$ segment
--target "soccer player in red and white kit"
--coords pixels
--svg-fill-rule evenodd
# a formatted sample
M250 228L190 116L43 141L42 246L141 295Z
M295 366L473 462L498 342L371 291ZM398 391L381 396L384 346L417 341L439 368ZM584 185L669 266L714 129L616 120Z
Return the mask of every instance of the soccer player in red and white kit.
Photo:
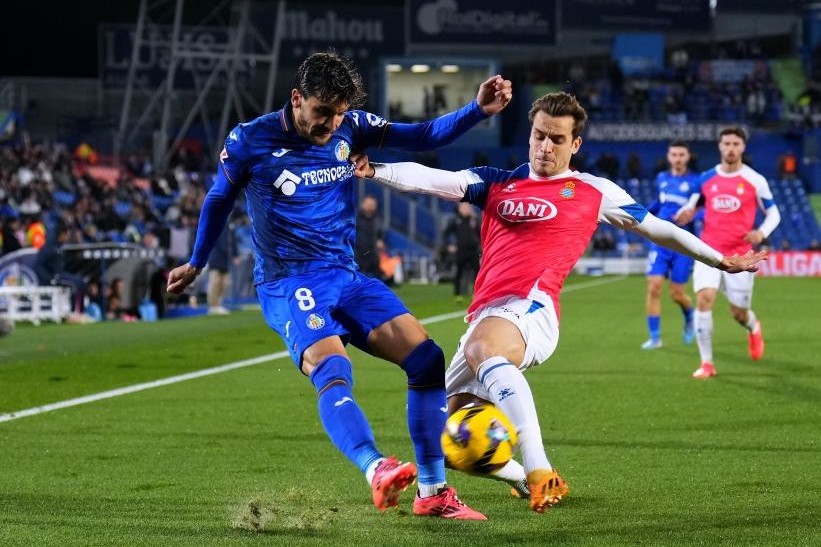
M694 217L696 204L703 195L705 211L704 228L700 236L702 240L723 253L746 253L770 235L780 222L780 213L774 201L766 179L741 161L746 147L747 134L741 127L728 127L720 132L718 145L722 163L701 175L700 191L693 194L688 204L681 209L674 219L679 225L687 224ZM696 309L694 323L701 361L701 365L693 374L693 378L704 379L716 376L712 347L713 327L712 311L717 293L720 289L728 299L734 319L748 330L748 349L751 359L760 360L764 352L764 340L760 322L751 308L754 273L746 272L732 276L697 263L693 275L694 290L696 294ZM753 228L759 208L766 214L758 228Z
M512 484L526 477L532 510L540 513L558 502L570 490L547 459L532 393L521 371L545 361L555 350L559 334L559 294L566 277L586 248L600 221L637 232L654 242L689 255L709 265L730 272L753 271L766 253L749 253L743 256L725 256L674 224L658 219L611 181L569 169L571 155L578 151L587 117L585 110L572 95L562 92L548 94L534 102L530 112L529 162L511 171L484 166L455 172L428 168L414 163L370 164L365 156L352 157L359 177L371 177L400 190L430 193L452 201L469 201L485 210L481 232L483 257L475 285L475 297L467 313L470 323L446 374L448 409L450 413L471 402L493 402L512 420L518 432L523 466L512 460L495 475Z

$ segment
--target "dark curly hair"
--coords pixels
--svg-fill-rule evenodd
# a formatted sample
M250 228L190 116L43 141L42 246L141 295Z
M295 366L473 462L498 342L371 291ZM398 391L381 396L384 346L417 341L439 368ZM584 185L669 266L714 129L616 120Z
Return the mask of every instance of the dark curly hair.
M296 74L295 87L304 98L315 97L323 101L332 102L342 101L352 108L360 107L365 101L366 97L361 76L356 68L350 60L340 56L331 51L312 54L301 63Z
M571 116L574 121L572 132L573 138L579 137L584 130L587 119L587 113L577 100L574 95L564 92L554 92L543 96L533 102L529 114L529 121L532 123L537 113L541 110L552 117Z

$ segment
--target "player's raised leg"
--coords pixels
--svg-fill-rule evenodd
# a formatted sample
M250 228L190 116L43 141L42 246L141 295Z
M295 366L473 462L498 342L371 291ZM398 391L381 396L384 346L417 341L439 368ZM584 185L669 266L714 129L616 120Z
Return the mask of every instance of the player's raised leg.
M367 419L354 398L351 364L338 337L334 336L319 341L307 349L303 355L303 371L308 374L318 393L319 415L327 434L338 449L363 472L371 485L374 504L380 511L398 505L399 495L416 479L416 469L413 463L402 463L391 457L387 458L377 449L373 434Z
M491 401L503 411L516 427L519 438L519 446L530 492L530 505L533 510L540 513L559 502L569 491L566 484L550 464L542 442L541 430L531 390L521 371L513 362L520 363L525 359L525 342L518 327L507 319L495 316L482 318L469 336L463 350L468 364L475 373L479 383L486 391Z
M467 506L458 498L454 489L447 486L443 453L440 438L446 421L445 374L444 354L439 346L429 338L420 323L409 312L396 317L374 329L368 337L368 343L373 353L400 365L408 376L407 417L409 430L417 458L418 470L418 488L413 507L414 514L462 520L486 520L485 516Z

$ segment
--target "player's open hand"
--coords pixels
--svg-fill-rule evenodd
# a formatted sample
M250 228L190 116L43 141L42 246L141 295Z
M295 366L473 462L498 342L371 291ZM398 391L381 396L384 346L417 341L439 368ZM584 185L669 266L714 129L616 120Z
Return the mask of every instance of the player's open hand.
M729 273L750 272L756 272L759 270L758 263L767 258L768 251L749 251L743 255L725 256L717 267Z
M199 274L201 270L187 263L172 270L169 274L167 286L167 291L168 293L177 295L182 293L196 278Z
M673 217L673 221L679 226L684 226L690 223L694 218L696 213L695 209L687 207L682 207Z
M512 99L512 82L503 78L499 75L495 75L490 78L481 84L477 96L477 103L486 115L494 115L498 113L506 107Z
M744 236L744 240L754 245L759 245L765 238L764 233L759 230L751 230Z
M370 164L368 156L364 153L354 153L349 156L349 161L355 166L355 176L359 178L371 178L375 175L375 170L371 164Z

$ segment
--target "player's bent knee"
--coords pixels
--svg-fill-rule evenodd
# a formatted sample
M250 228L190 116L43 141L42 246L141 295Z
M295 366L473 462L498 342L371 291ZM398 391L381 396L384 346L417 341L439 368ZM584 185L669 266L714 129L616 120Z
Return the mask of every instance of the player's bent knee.
M310 379L319 394L336 384L346 384L351 387L353 386L353 381L351 365L350 361L345 357L340 355L330 355L319 363L310 374Z
M445 372L445 360L443 350L431 339L427 339L416 347L403 361L400 366L407 374L409 387L416 388L436 387L440 388L444 386Z

